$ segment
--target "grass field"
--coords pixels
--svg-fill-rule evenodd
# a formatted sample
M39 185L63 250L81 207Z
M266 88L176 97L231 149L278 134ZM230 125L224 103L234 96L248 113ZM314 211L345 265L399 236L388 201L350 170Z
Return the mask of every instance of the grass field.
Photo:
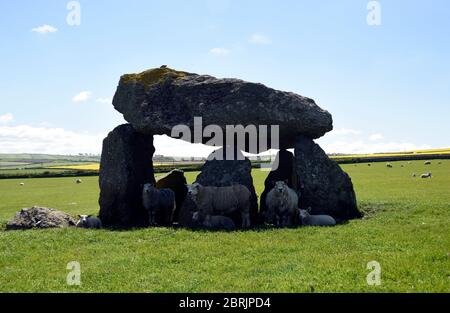
M153 228L125 231L70 229L36 230L7 232L0 229L0 291L53 292L159 292L354 292L450 292L450 159L425 165L423 161L393 162L394 168L387 168L384 163L342 165L352 178L360 207L367 213L365 218L331 228L264 229L228 233L195 231L166 228ZM75 215L81 213L96 213L98 209L98 177L85 177L82 184L74 184L74 178L0 179L0 223L4 224L17 210L34 205L55 207ZM380 262L382 273L382 285L369 287L366 282L367 262L373 260ZM81 286L66 285L67 265L71 260L81 263ZM255 187L260 195L267 172L254 171ZM411 174L415 172L419 174L428 171L433 173L433 179L412 178ZM186 173L189 181L193 180L197 173Z

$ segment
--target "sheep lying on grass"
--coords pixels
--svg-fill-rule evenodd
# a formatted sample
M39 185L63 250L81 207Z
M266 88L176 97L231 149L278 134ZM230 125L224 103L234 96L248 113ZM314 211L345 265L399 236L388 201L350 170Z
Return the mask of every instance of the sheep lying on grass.
M432 177L432 173L430 172L426 173L425 173L421 175L421 178L431 178Z
M24 186L24 183L22 182L18 185L23 186Z
M205 227L206 229L213 230L224 230L228 231L235 230L236 228L235 224L232 219L224 216L214 215L215 216L208 215L204 216L199 212L194 212L192 218L193 221L200 227Z
M76 182L77 184L81 184L82 182L82 180L81 179L77 179Z
M169 226L172 224L173 214L175 210L176 205L175 200L175 194L172 190L167 188L159 189L155 188L153 184L148 183L143 186L142 202L144 207L148 212L149 220L149 225Z
M267 220L271 220L275 218L276 225L280 227L291 226L293 225L297 208L298 210L298 196L296 192L292 189L288 187L287 182L283 181L276 181L273 189L267 194L266 201L267 209L266 216Z
M298 210L300 220L302 225L305 226L333 226L337 225L335 220L332 216L326 215L310 215L311 208L308 208L308 210L301 210L303 209Z
M102 224L100 219L96 217L94 217L90 215L78 215L79 219L80 218L76 225L76 227L94 229L98 229L102 228Z
M394 166L390 163L388 163L387 162L386 167L391 168Z

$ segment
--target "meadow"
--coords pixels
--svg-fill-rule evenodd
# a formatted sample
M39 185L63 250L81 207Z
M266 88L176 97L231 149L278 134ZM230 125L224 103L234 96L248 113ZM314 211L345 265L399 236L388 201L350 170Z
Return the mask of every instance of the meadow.
M98 212L98 177L83 177L83 184L75 184L75 177L56 178L0 179L0 292L7 292L418 292L450 292L450 160L433 160L431 165L424 165L424 161L392 162L394 168L387 168L384 163L372 163L370 167L365 163L341 165L352 178L357 195L359 208L366 214L364 218L331 228L306 227L293 229L262 228L248 231L226 232L212 232L167 228L152 228L123 231L72 229L5 231L4 224L21 208L36 205L52 207L74 214L94 214ZM81 263L81 286L66 285L67 265L71 260ZM374 260L381 264L381 286L369 286L366 281L368 262ZM253 170L255 189L261 194L267 172ZM420 174L429 171L433 173L433 179L412 178L412 172ZM191 183L198 173L190 172L185 174Z

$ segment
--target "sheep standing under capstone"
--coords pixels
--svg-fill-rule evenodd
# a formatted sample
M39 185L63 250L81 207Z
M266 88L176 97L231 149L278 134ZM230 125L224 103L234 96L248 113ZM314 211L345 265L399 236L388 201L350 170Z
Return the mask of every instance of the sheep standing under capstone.
M387 162L386 167L391 168L394 166L390 163L388 163Z
M231 218L223 216L217 215L212 215L214 216L209 215L205 216L199 212L198 211L193 213L192 219L195 223L201 227L204 227L210 230L224 230L228 231L235 230L236 228L235 224Z
M426 173L425 173L421 175L421 178L431 178L432 177L432 173L430 172Z
M251 193L247 187L239 184L230 186L223 187L203 186L197 182L191 185L187 185L188 189L188 193L192 198L196 204L200 213L207 217L207 216L220 215L225 216L237 211L241 213L242 221L242 227L245 228L250 227L250 219Z
M148 183L143 186L142 203L144 207L148 212L149 220L149 225L171 226L173 218L173 214L175 210L176 205L175 200L175 193L170 189L166 188L158 189L152 184Z
M298 196L296 192L292 189L287 186L286 182L282 181L276 181L273 189L267 194L266 203L268 209L266 213L266 217L268 221L275 219L276 225L280 227L291 226L294 224L295 215L298 208Z
M94 217L90 215L78 215L79 219L80 218L76 225L76 227L92 229L98 229L102 228L102 224L100 219L98 217Z
M299 218L302 226L333 226L337 225L335 220L332 216L326 215L309 215L311 214L307 211L311 211L311 208L308 208L308 210L301 210L303 209L298 210Z
M82 180L81 179L77 179L76 182L76 184L81 184L82 182Z

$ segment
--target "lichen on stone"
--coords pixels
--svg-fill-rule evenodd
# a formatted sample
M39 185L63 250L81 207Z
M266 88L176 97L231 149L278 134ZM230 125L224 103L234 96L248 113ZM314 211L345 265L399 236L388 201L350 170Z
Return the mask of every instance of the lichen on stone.
M188 74L187 72L179 71L166 67L162 67L158 68L150 69L140 73L130 74L126 74L121 77L121 82L126 83L140 83L147 87L157 84L161 83L167 79L172 78L179 79L184 77Z

